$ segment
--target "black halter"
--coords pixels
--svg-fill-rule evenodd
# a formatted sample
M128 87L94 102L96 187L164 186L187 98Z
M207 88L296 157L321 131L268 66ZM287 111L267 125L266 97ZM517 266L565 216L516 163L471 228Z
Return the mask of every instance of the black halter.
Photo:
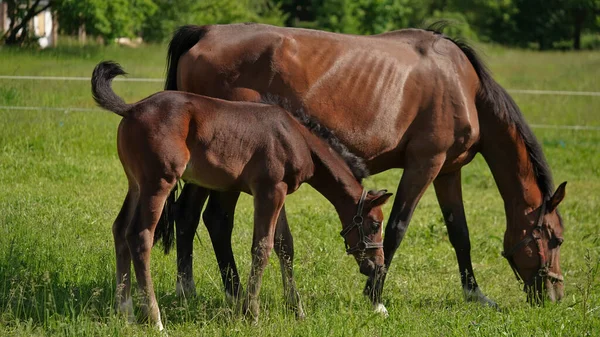
M548 252L543 249L541 244L543 219L546 211L546 202L544 201L540 207L540 212L535 226L532 230L531 233L524 238L507 252L503 251L501 255L507 259L515 275L517 280L525 282L518 272L513 257L515 253L533 241L535 241L538 249L538 253L540 257L540 267L536 276L543 277L549 277L558 281L564 281L563 276L552 272L549 269L552 261L547 259L547 254Z
M352 254L358 251L362 252L367 249L382 248L384 244L372 242L365 234L363 227L364 218L363 218L362 214L365 198L366 200L367 191L363 189L358 205L357 214L353 217L353 221L352 225L348 226L341 231L340 234L344 239L347 254ZM347 242L346 237L354 228L358 228L359 237L359 241L356 246L350 248Z

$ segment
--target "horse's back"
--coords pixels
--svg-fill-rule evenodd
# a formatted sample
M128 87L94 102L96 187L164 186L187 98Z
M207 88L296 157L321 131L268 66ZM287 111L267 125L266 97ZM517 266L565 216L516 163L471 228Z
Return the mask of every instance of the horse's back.
M334 130L343 143L360 156L369 160L393 152L395 161L386 160L387 165L400 167L408 139L414 138L410 131L416 129L448 136L434 145L440 147L449 147L457 134L464 134L464 129L477 129L474 102L479 81L473 68L458 46L432 32L415 29L402 30L371 36L357 36L302 29L277 27L258 24L208 25L205 36L181 58L179 65L179 89L235 100L259 100L262 94L269 93L285 97L297 107L303 107L324 125ZM464 143L471 146L476 138L469 130L469 141ZM439 128L455 130L439 132ZM359 135L352 130L362 130Z

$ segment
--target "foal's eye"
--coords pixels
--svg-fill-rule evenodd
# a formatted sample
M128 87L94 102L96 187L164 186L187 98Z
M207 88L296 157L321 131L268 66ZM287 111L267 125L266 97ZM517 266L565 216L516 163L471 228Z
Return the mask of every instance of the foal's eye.
M373 222L372 224L372 228L374 232L377 232L381 226L381 222Z

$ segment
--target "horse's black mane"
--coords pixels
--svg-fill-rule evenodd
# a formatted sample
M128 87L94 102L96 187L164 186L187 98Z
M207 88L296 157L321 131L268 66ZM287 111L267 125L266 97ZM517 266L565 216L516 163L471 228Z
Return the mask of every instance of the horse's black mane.
M492 106L494 114L514 127L525 145L535 176L537 184L541 191L544 199L550 198L554 192L554 187L551 172L540 145L532 131L526 122L522 113L517 105L509 94L492 77L490 72L473 47L463 40L446 36L441 31L450 23L446 21L439 21L429 25L426 30L433 32L439 37L450 41L460 48L474 68L480 80L480 86L478 94L485 102L493 102Z
M290 103L285 99L278 96L268 94L262 96L261 102L267 104L279 106L286 110L303 125L314 134L324 140L335 152L339 154L350 169L355 177L359 182L368 177L369 173L364 160L353 153L334 135L333 131L322 125L313 117L308 115L302 108L298 109L292 109Z

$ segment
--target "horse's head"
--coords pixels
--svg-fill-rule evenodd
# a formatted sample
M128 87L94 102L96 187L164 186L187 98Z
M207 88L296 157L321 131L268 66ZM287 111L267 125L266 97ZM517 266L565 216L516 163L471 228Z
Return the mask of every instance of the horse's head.
M384 272L384 260L382 238L383 213L381 207L389 198L392 194L385 190L377 191L368 191L364 190L358 203L353 211L352 216L346 219L342 218L343 231L340 234L344 237L347 253L353 255L359 265L361 273L368 276L372 276L376 273Z
M514 231L505 235L503 255L507 258L517 277L522 279L525 285L524 290L527 294L529 303L540 303L544 298L544 290L551 301L559 301L564 295L564 282L559 263L560 247L563 241L563 226L562 219L557 211L557 207L564 198L566 182L563 182L549 199L544 199L543 203L538 208L531 211L526 217L526 223L520 226L520 232Z

